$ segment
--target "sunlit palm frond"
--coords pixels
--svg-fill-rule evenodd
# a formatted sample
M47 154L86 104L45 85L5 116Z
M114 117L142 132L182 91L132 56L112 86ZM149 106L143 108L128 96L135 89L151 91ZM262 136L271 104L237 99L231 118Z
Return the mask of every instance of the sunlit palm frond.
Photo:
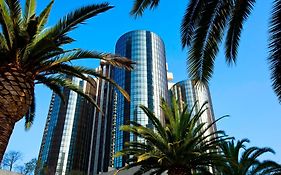
M281 0L274 0L274 2L271 19L270 24L269 35L270 33L269 44L270 53L269 57L269 61L271 73L272 86L279 100L280 103L281 101Z
M62 19L53 27L49 29L48 33L48 37L52 39L53 40L55 40L60 37L64 35L77 27L78 24L81 24L85 22L86 20L95 16L112 8L114 7L112 6L111 6L107 3L104 3L96 5L97 4L95 4L82 7L72 12L67 15Z
M21 22L22 18L21 19L22 12L19 0L5 0L5 1L9 8L9 12L12 20L13 22L14 28L17 28L18 31L16 32L19 32L21 26Z
M179 167L186 171L195 172L210 173L207 167L217 164L223 164L223 159L219 153L218 146L221 141L224 141L229 139L224 133L223 131L218 131L211 133L204 132L210 128L207 125L198 123L204 111L204 107L200 107L201 111L196 111L194 115L191 116L192 112L188 111L184 111L185 114L180 113L176 101L172 102L171 108L164 100L161 107L166 117L166 124L162 125L157 117L147 108L141 105L141 108L152 122L153 128L147 128L135 122L131 122L131 125L125 125L120 128L123 131L129 132L140 138L144 138L144 142L136 141L138 142L129 142L124 149L116 154L116 156L124 156L131 157L127 160L129 164L124 168L128 168L136 166L140 167L138 173L146 172L150 170L156 173L160 173L166 170L170 170L175 167ZM179 127L185 127L183 134L178 133ZM213 125L216 121L215 122L208 125Z
M28 49L30 53L31 59L39 57L39 56L47 54L52 51L57 50L62 50L62 45L69 44L74 41L71 37L67 36L67 33L76 28L80 24L84 23L86 20L95 16L112 8L114 8L107 3L95 5L95 4L82 7L67 15L63 18L54 26L40 33L33 39L31 44L30 44ZM42 30L42 28L46 22L48 16L53 2L51 1L50 3L41 14L39 17L37 26L38 28L36 31L38 32ZM25 58L25 60L30 59L30 58Z
M46 57L46 61L43 60L38 68L41 71L39 72L47 70L53 66L54 66L58 65L62 63L66 63L71 61L83 59L96 59L103 60L107 63L114 66L119 67L123 67L128 70L131 70L132 68L132 61L126 58L118 56L111 54L105 53L101 53L94 51L87 51L79 49L75 49L77 50L72 50L72 51L61 54L56 57L50 58Z
M167 134L166 136L165 130L162 125L158 118L156 118L156 116L146 107L142 105L140 105L140 107L146 115L150 120L155 128L162 137L163 139L167 139Z
M31 17L35 15L36 11L36 0L26 0L24 12L23 16L25 20L26 25L27 24Z
M13 46L15 35L14 33L13 22L10 15L7 4L6 3L4 0L0 0L0 23L2 28L2 32L6 39L9 50L11 50Z
M41 13L38 18L38 24L37 26L38 30L36 31L41 32L43 30L46 23L48 19L52 6L54 2L54 0L51 0L50 2L46 7Z

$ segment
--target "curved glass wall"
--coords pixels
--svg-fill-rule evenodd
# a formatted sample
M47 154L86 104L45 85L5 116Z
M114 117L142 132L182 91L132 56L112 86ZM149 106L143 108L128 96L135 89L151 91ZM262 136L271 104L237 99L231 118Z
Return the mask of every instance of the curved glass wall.
M127 57L136 63L134 66L134 70L130 72L118 69L114 69L113 77L115 81L129 93L132 101L128 103L121 94L117 91L116 121L115 152L123 149L124 142L128 141L137 140L133 135L127 135L118 129L121 125L126 124L130 121L134 121L151 128L151 124L147 117L139 107L139 105L144 105L150 108L161 121L164 122L164 118L160 109L161 98L167 99L168 95L165 49L164 44L160 37L153 32L142 30L135 30L127 33L121 36L117 42L115 53L119 55ZM114 159L114 166L118 168L124 166L124 160L120 157Z
M197 112L206 101L207 103L204 108L205 109L206 109L201 118L200 121L202 123L204 122L209 124L213 123L215 119L214 116L213 110L212 103L208 86L207 85L201 86L196 85L193 81L189 80L185 80L177 83L173 86L172 86L170 90L170 94L174 96L178 102L180 110L182 111L185 105L187 105L189 110L191 110L196 101L197 103L196 107L195 105L195 111L193 112ZM216 130L216 126L215 125L211 128L210 128L208 133L206 133L206 134L214 132Z

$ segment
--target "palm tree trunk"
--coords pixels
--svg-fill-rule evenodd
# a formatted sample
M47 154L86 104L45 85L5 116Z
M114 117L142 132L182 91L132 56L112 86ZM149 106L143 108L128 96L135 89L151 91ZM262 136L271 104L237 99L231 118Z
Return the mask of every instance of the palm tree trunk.
M167 174L170 175L191 175L191 172L185 168L173 167L172 168L168 170Z
M15 124L15 122L11 121L10 118L4 117L5 116L0 116L0 162L2 161L3 157L4 154L6 149L11 135Z
M15 66L9 64L4 66L0 67L0 162L1 162L14 126L16 122L23 118L27 112L31 104L33 96L34 90L34 78L31 72L26 72Z

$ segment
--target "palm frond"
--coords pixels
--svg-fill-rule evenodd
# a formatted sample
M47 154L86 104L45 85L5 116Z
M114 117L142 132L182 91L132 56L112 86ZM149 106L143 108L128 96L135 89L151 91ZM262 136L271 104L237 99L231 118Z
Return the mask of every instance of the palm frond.
M45 53L45 54L35 58L28 55L32 46L27 46L27 48L25 50L25 55L23 56L24 66L23 64L24 69L35 69L32 67L35 67L41 64L41 62L42 62L49 59L54 59L52 58L58 57L63 54L70 53L78 49L64 50L60 49L56 49L52 51Z
M185 12L181 25L181 38L182 46L183 48L190 45L194 31L195 27L196 28L201 17L201 14L200 14L205 2L204 0L190 0Z
M90 78L85 75L91 75L106 81L110 83L117 88L126 99L128 101L130 101L130 97L128 93L123 89L113 80L109 77L107 77L103 75L98 71L97 71L94 69L92 69L80 66L75 66L64 64L61 63L61 64L54 66L51 67L46 71L47 75L49 71L51 74L62 73L66 75L69 75L77 77L82 79L90 83L91 84ZM93 83L92 85L94 86Z
M223 0L225 1L220 1L216 9L215 16L213 20L212 24L209 29L209 33L206 39L206 44L205 44L202 56L203 61L202 62L201 78L200 80L204 82L208 82L212 75L213 74L214 66L215 59L219 50L219 44L221 43L223 35L224 30L226 26L227 20L232 7L231 4L232 0Z
M281 103L281 30L281 0L275 0L274 2L271 19L270 22L270 26L269 35L270 33L269 44L270 54L268 59L270 64L271 76L272 83L273 89L275 92L278 98L280 103Z
M257 149L254 153L253 151L253 154L252 154L248 157L253 160L258 158L260 156L265 153L270 153L275 154L275 151L273 149L266 147L265 148L261 148Z
M155 146L164 153L167 153L167 142L157 133L153 132L153 129L147 128L143 126L137 126L139 127L127 125L124 125L119 128L121 131L130 132L139 137L143 138L148 141L153 145Z
M143 13L145 9L149 7L151 9L156 8L158 6L159 2L159 0L135 0L131 11L130 14L136 16L134 17L141 16L142 16Z
M27 24L30 18L35 15L36 9L36 0L26 0L26 2L23 17L24 15L25 23Z
M257 159L263 154L268 152L273 153L275 152L272 149L268 148L262 148L254 147L246 148L245 144L243 143L247 143L250 141L247 139L240 140L239 139L235 145L233 139L230 143L230 141L225 142L224 140L220 145L220 147L226 159L225 160L226 162L224 166L218 168L221 173L226 174L239 174L246 174L253 175L260 174L258 175L266 174L270 174L271 172L278 164L272 161L268 161L266 160L262 162L261 162ZM244 152L239 152L242 151Z
M38 18L38 26L37 24L38 30L36 31L41 32L45 25L48 19L52 6L54 2L54 0L51 0L50 2L46 7L41 13Z
M156 118L156 116L146 107L142 105L140 105L140 107L142 110L150 120L155 128L156 128L159 133L162 137L162 138L166 139L167 137L166 132L165 134L165 130L162 125L158 118Z
M6 4L8 5L11 18L13 22L14 28L16 28L19 30L17 31L18 33L20 28L21 22L21 17L22 13L20 4L19 0L5 0Z
M65 35L68 32L76 28L78 24L84 23L86 20L95 16L112 8L114 7L112 6L111 6L107 3L104 3L100 4L95 4L82 7L72 12L67 15L62 19L53 27L49 29L48 34L48 38L50 38L53 40L55 40L61 36Z
M63 88L60 86L56 84L52 83L51 83L48 81L44 81L45 77L41 75L37 75L35 79L37 80L35 81L39 81L34 83L36 84L40 84L38 83L44 82L45 87L46 86L56 94L59 96L63 103L65 103L65 95L63 93Z
M229 28L227 32L226 40L225 45L226 50L225 54L226 56L226 60L228 64L236 63L237 52L240 39L241 32L243 28L243 24L246 20L250 14L255 2L255 0L242 0L244 1L239 0L235 0L235 3L232 11L231 14L229 22Z
M253 169L249 174L250 175L257 175L255 174L264 175L269 175L267 174L273 175L277 175L281 173L280 169L278 173L278 167L281 168L281 166L276 163L276 162L268 160L264 160L266 161L260 162L257 166L256 165Z
M100 112L101 110L99 106L98 106L96 102L92 97L87 94L85 94L81 88L77 85L73 84L71 80L64 77L65 76L61 76L57 75L59 76L51 76L45 77L47 76L41 76L39 80L37 76L38 82L38 84L46 84L48 88L51 85L55 85L66 88L75 92L79 95L83 97L96 107Z
M42 32L37 36L33 39L32 43L29 47L30 57L32 58L36 58L42 55L49 54L47 53L56 50L60 50L62 45L68 44L74 41L73 39L67 36L67 33L77 27L77 25L82 23L86 20L101 13L113 8L113 7L108 5L108 3L102 3L104 4L92 5L86 6L78 9L71 13L70 13L62 19L54 26L47 30ZM48 14L51 7L52 1L47 7L41 14L38 18L43 17L39 20L39 24L43 25L44 24ZM25 58L25 62L27 59L29 58ZM37 30L40 31L40 28Z
M216 14L216 8L220 5L218 1L214 0L209 0L204 6L202 10L201 15L202 16L198 24L198 26L195 30L194 37L192 43L192 45L189 51L188 64L188 68L191 79L203 81L201 82L207 82L210 74L211 74L213 62L213 57L209 57L208 56L209 60L205 60L206 58L204 54L204 50L206 46L207 42L206 39L209 37L210 33L210 28L212 25L214 17ZM207 75L207 77L206 77L202 75ZM204 72L205 74L202 73Z
M12 49L15 35L14 34L13 22L10 16L10 15L7 4L6 3L4 0L0 0L0 23L2 28L3 36L4 34L8 46L10 51Z
M29 130L31 127L34 121L35 115L36 104L34 92L33 93L32 98L32 102L25 116L25 130Z
M7 42L3 34L1 32L0 35L0 46L1 48L0 49L3 51L7 52L8 51L8 47Z
M162 101L161 107L167 119L167 122L164 129L160 122L148 108L142 106L142 108L149 118L156 121L151 122L155 129L149 129L133 121L130 125L123 125L120 130L128 132L138 137L144 138L145 142L140 144L132 144L128 143L129 147L127 147L116 156L132 156L129 160L130 166L139 166L142 168L140 172L144 172L149 168L154 170L152 171L159 173L174 167L186 168L185 170L197 172L206 172L203 167L208 167L213 165L221 164L224 162L219 150L218 146L221 141L225 141L231 139L225 135L223 131L218 131L211 133L205 134L205 130L210 126L203 127L205 124L200 125L199 120L205 110L204 106L191 117L190 111L184 111L185 114L178 113L179 109L176 105L177 103L174 99L171 108L166 102ZM178 134L178 128L173 128L183 126L182 122L187 122L184 126L186 127L185 132L188 134ZM149 145L149 149L146 149L145 145ZM159 134L164 131L166 133ZM188 120L184 119L188 117Z
M116 67L122 67L128 70L131 70L133 62L130 60L126 58L115 55L105 53L101 53L93 51L75 50L74 50L71 52L64 53L58 56L53 58L54 59L47 60L44 62L42 62L39 68L39 72L47 70L53 66L59 65L59 64L76 60L83 59L99 59L103 60L107 63Z

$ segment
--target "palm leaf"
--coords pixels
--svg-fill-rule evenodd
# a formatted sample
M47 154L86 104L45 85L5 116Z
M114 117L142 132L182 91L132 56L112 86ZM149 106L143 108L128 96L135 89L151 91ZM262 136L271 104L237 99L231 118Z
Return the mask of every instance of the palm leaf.
M27 24L30 18L35 15L36 9L36 0L26 0L25 8L24 13L24 15L23 15L25 19L25 23Z
M7 52L8 51L8 47L7 42L3 34L1 32L0 35L0 44L1 50Z
M196 28L201 17L201 14L200 14L205 2L204 0L190 0L185 12L181 25L181 34L182 46L183 48L190 45L192 38L195 27Z
M95 77L100 78L112 84L117 89L121 92L121 94L125 97L127 101L130 101L130 97L128 93L123 89L113 80L109 77L107 77L98 72L94 69L90 69L85 67L79 66L73 66L65 64L58 64L60 65L53 66L47 70L47 72L51 71L52 75L54 73L62 73L67 75L71 75L82 79L90 83L91 84L90 78L89 78L83 74L85 74L95 76ZM94 86L93 83L92 85Z
M16 32L21 32L19 31L21 22L21 17L22 11L21 13L21 8L19 0L5 0L5 1L9 8L10 15L14 25L14 28L17 28L18 31Z
M161 123L157 117L156 119L156 116L146 107L142 105L140 105L140 107L142 110L150 120L155 128L156 128L159 133L162 137L162 138L166 139L167 137L167 136L163 127Z
M159 0L135 0L133 6L132 10L131 10L130 14L133 15L137 17L137 16L141 16L142 15L144 10L149 7L151 9L152 9L158 6L159 2Z
M95 4L82 7L67 15L62 19L53 27L49 29L48 33L48 37L51 38L53 39L51 40L55 40L59 37L64 35L68 32L76 28L78 24L80 24L84 22L88 19L95 16L112 8L114 7L109 5L108 3L103 3L101 4L95 5Z
M35 111L36 107L35 98L34 91L32 97L32 102L26 115L25 116L25 130L29 130L31 127L34 121L35 115Z
M236 61L237 52L240 39L241 32L243 28L243 24L244 22L248 17L252 9L255 2L255 0L247 0L239 1L241 0L236 0L230 17L229 24L229 28L227 32L226 40L225 45L226 51L225 56L226 54L226 60L228 64L235 63Z
M51 0L50 2L46 7L41 13L38 18L38 23L37 28L38 26L38 32L41 32L45 25L48 19L52 6L54 2L54 0Z
M209 33L206 39L206 43L203 50L202 59L203 59L202 64L201 81L206 82L210 79L213 73L214 66L214 62L217 54L219 50L219 44L221 43L224 30L226 26L227 20L232 7L231 4L232 0L223 0L225 1L220 1L216 9L215 16L213 20L212 24L209 29Z
M211 58L211 59L207 60L204 54L204 50L206 46L206 44L208 44L206 40L209 36L210 26L212 26L213 20L215 18L213 18L216 14L216 9L219 5L218 1L214 0L209 0L204 6L202 10L201 15L202 16L195 31L193 40L192 45L189 51L188 64L188 68L191 78L195 80L199 80L203 82L207 82L209 77L204 77L203 71L205 74L211 70L213 61L212 61L212 57L208 57ZM209 63L209 66L205 65Z
M2 28L3 36L4 34L8 46L10 51L12 47L15 35L14 34L13 22L10 16L9 12L8 7L4 0L0 0L0 23Z
M132 67L132 61L126 58L117 56L115 55L105 53L101 53L93 51L75 50L74 50L71 52L64 53L58 56L53 58L54 59L47 60L40 65L41 66L34 70L36 70L40 72L43 71L50 69L53 66L59 65L59 64L76 60L83 59L99 59L103 60L107 63L117 67L123 67L128 70L130 70Z
M99 107L94 99L87 94L84 93L82 89L78 86L72 83L72 81L62 76L51 76L47 77L43 76L39 79L37 76L38 82L38 84L46 84L48 88L50 85L51 84L57 85L61 87L64 87L75 92L79 95L83 97L96 107L99 111L101 111L100 107Z
M37 75L35 79L39 82L35 82L35 84L38 84L44 81L45 82L44 83L45 87L46 86L55 93L59 96L63 103L65 103L65 95L64 95L62 90L64 89L60 86L56 84L52 83L48 81L45 81L43 80L46 78L45 77L41 75Z
M161 107L167 119L167 122L163 131L161 130L160 122L148 108L142 106L148 117L155 121L151 123L157 129L153 130L145 127L135 122L131 123L131 125L123 125L120 130L133 134L138 137L144 138L145 142L140 144L132 144L128 143L127 146L118 156L130 156L128 162L131 163L125 167L127 168L135 166L140 166L141 168L138 173L147 172L145 171L152 168L155 173L159 173L169 169L172 167L178 166L182 168L186 168L185 170L197 172L208 173L208 171L203 167L208 167L212 165L218 165L223 163L218 146L221 141L225 141L229 139L224 133L223 131L217 131L212 133L204 134L206 129L210 126L205 127L201 127L206 124L199 125L198 122L204 111L204 105L191 119L190 112L185 111L184 114L179 114L177 106L168 107L168 104L163 101ZM182 122L185 122L188 121L185 125L187 134L183 134L179 138L178 128L173 128L183 126ZM145 148L144 144L151 146L148 150ZM177 104L174 99L173 105ZM165 134L160 134L160 132L165 132ZM182 121L180 121L185 118L189 118Z
M268 59L269 59L271 74L272 85L275 92L279 100L280 103L281 101L281 31L280 33L281 25L281 0L274 0L274 2L271 19L270 23L270 27L269 34L270 34L269 43L270 55Z

